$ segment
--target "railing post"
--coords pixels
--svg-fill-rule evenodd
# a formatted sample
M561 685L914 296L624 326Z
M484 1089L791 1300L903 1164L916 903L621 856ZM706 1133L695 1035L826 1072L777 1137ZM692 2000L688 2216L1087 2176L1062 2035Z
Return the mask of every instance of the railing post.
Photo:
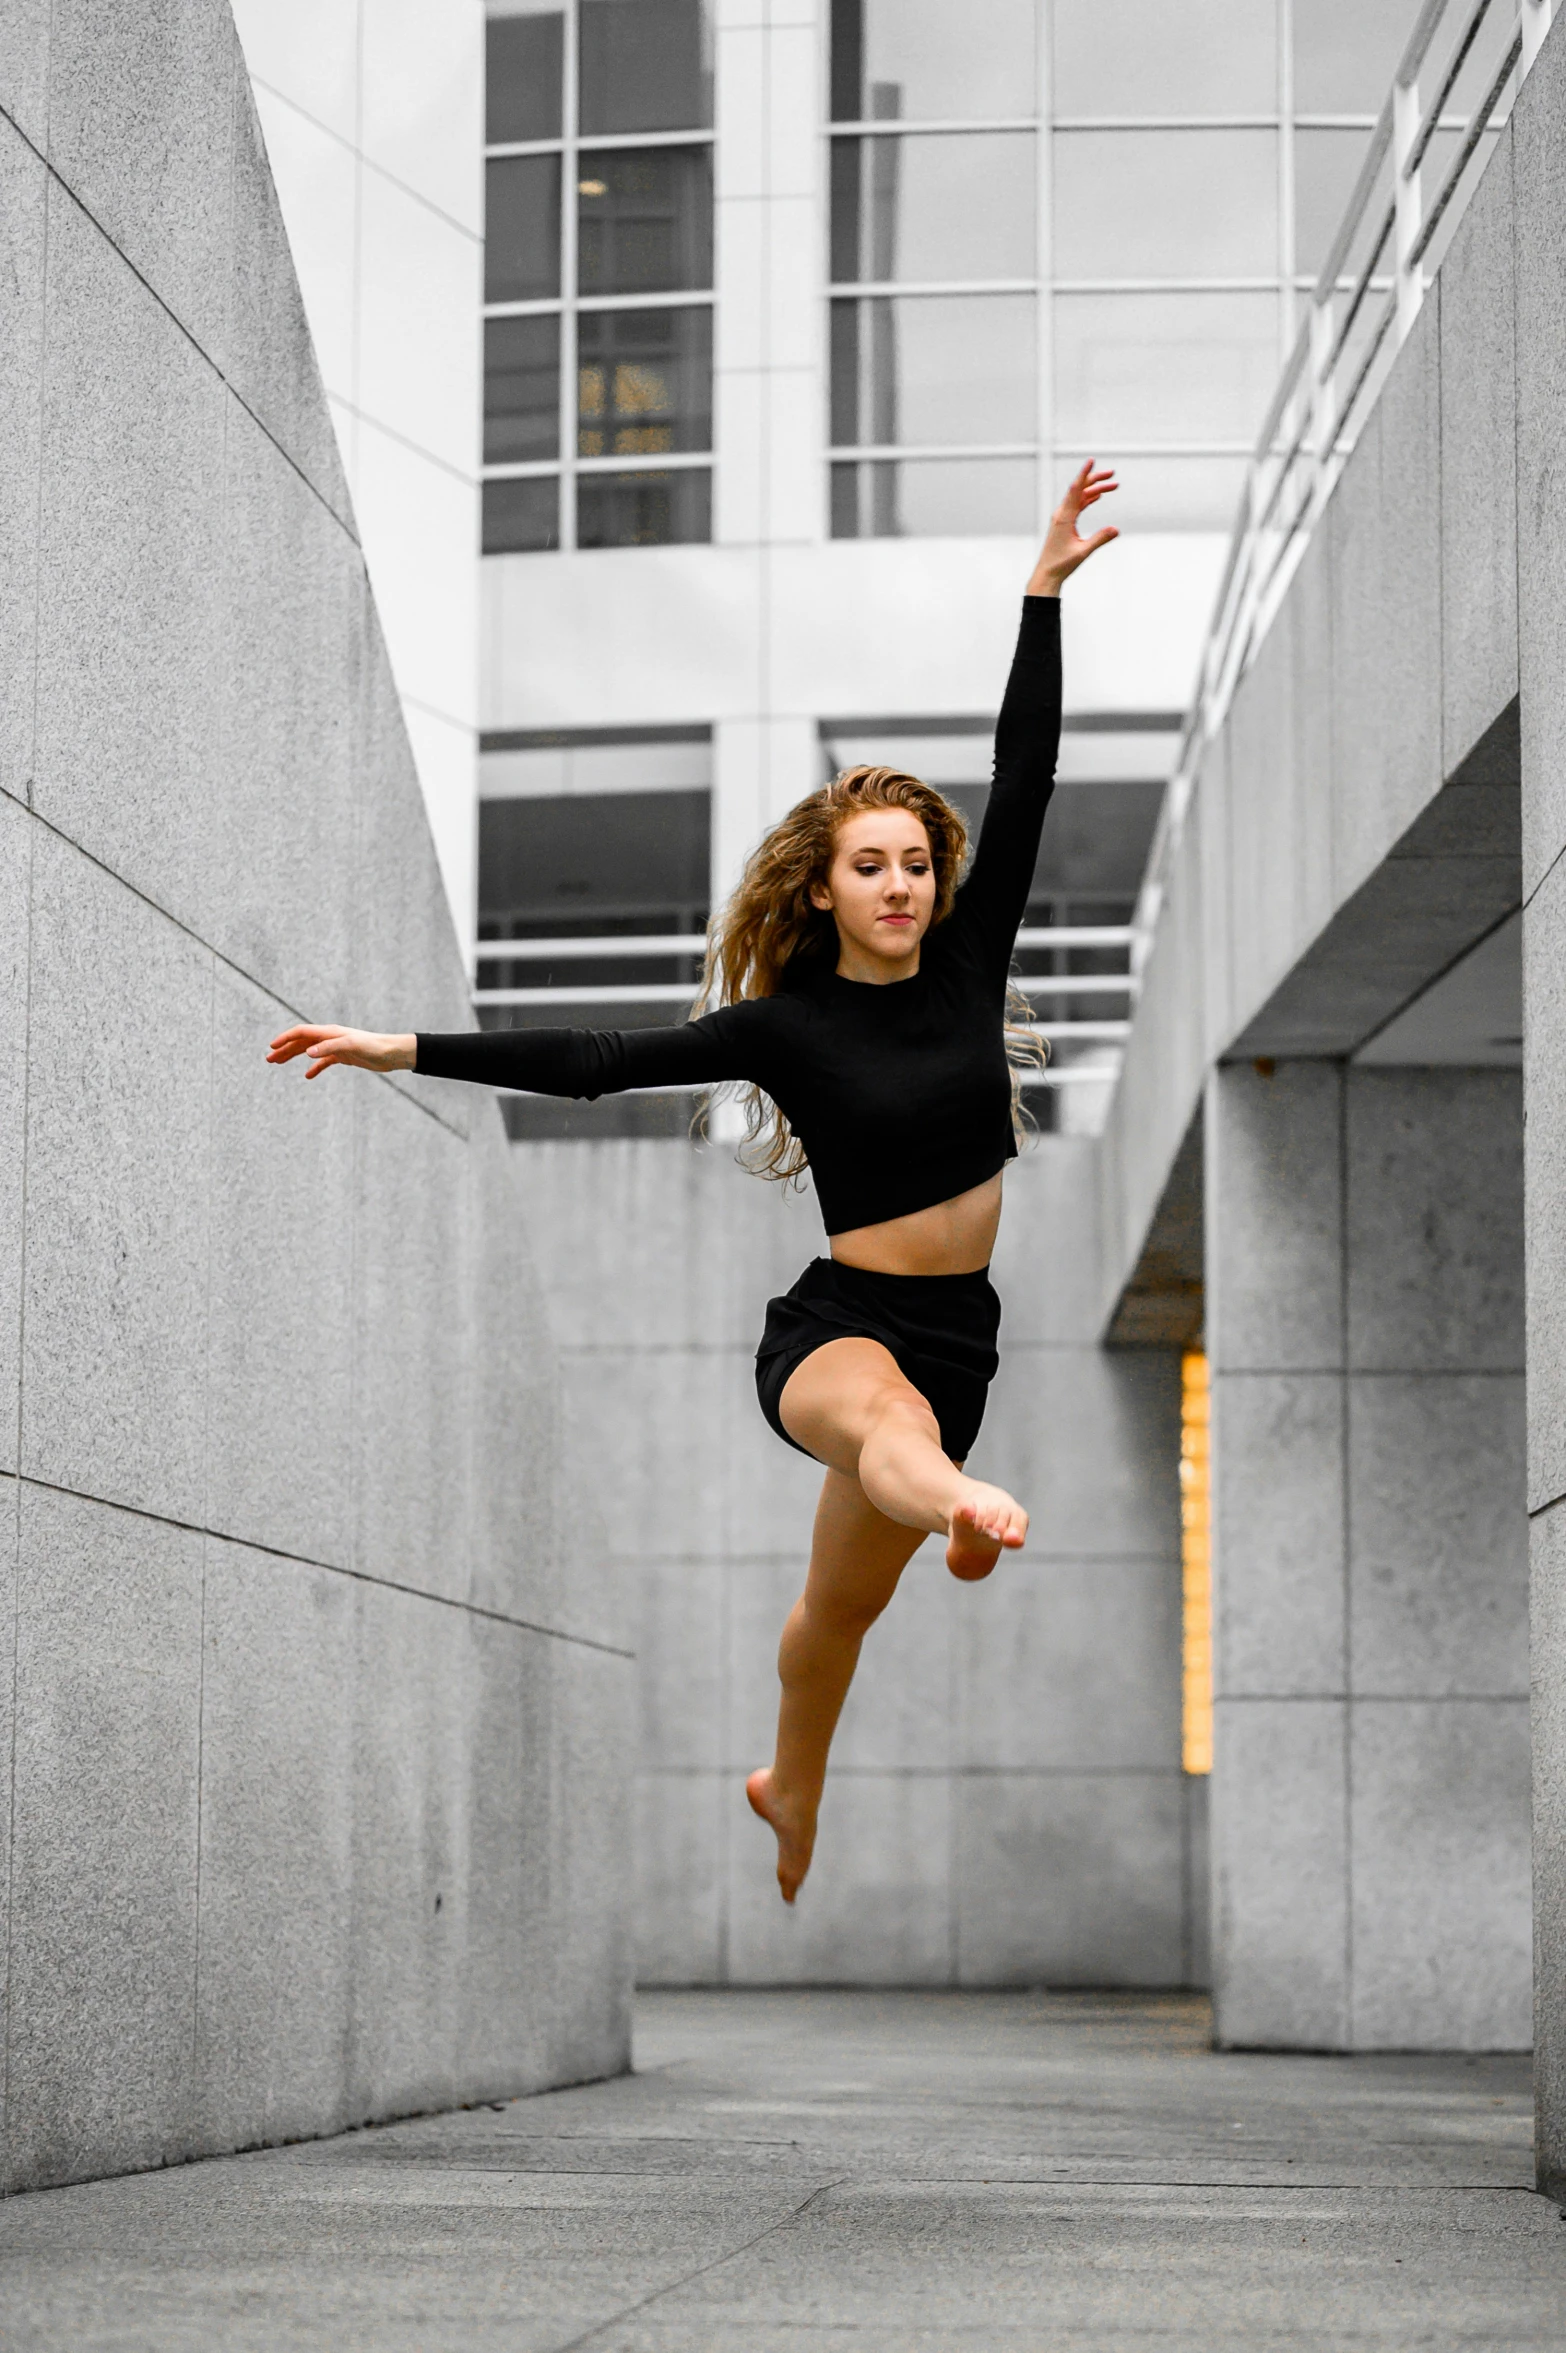
M1552 0L1521 0L1520 13L1520 28L1522 44L1521 67L1524 76L1529 71L1550 28L1552 20Z
M1419 314L1424 294L1423 269L1411 257L1422 225L1421 174L1407 170L1421 128L1418 83L1394 83L1392 155L1395 207L1396 307L1396 342L1401 347Z
M1324 300L1313 299L1310 317L1309 360L1311 375L1313 481L1311 507L1313 517L1320 514L1332 487L1332 456L1337 424L1334 374L1330 364L1335 330L1334 304L1330 295Z

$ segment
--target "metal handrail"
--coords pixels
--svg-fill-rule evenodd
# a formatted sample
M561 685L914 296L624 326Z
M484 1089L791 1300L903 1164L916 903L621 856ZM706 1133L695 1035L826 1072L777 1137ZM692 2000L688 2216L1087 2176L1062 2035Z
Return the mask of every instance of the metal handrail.
M476 957L480 963L519 961L549 962L647 956L705 955L706 935L692 934L644 934L509 940L482 940L477 943ZM1131 925L1096 926L1028 926L1017 932L1016 947L1023 950L1127 948L1134 937Z
M1380 390L1380 373L1412 329L1427 290L1425 261L1438 228L1459 218L1478 180L1469 168L1487 132L1499 129L1550 28L1554 0L1512 0L1515 30L1480 100L1468 115L1462 144L1425 208L1421 172L1437 130L1448 124L1447 105L1491 11L1507 0L1425 0L1377 122L1345 213L1311 293L1304 322L1279 378L1251 457L1175 769L1163 801L1133 922L1132 971L1140 976L1149 956L1204 747L1218 733ZM1428 106L1420 104L1420 80L1443 29L1456 22L1455 36ZM1355 330L1374 299L1380 299L1346 390L1338 382ZM1368 223L1375 232L1339 315L1347 265ZM1378 222L1373 208L1390 155L1392 196ZM1394 250L1390 275L1381 269L1389 242Z

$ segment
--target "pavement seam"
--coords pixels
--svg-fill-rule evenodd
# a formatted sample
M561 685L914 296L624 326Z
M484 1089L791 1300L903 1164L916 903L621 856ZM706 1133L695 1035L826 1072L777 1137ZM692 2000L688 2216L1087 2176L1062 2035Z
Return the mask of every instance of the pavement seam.
M667 2283L554 2349L554 2353L577 2353L607 2332L650 2308L655 2303L742 2256L778 2232L794 2225L822 2195L850 2180L850 2175L819 2183L800 2204L739 2245Z

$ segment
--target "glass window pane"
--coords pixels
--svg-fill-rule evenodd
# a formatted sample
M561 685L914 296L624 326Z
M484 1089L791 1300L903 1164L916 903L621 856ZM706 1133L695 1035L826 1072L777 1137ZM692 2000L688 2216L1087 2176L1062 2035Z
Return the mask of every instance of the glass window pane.
M833 444L975 445L1033 441L1036 433L1036 303L1031 295L882 297L832 303L831 399Z
M959 135L840 138L833 141L831 200L832 277L837 283L1029 278L1035 273L1035 140L1031 132Z
M1103 518L1125 532L1202 531L1228 533L1236 520L1247 464L1245 457L1132 457L1117 466L1120 488L1103 506ZM1061 460L1063 470L1072 470L1081 460L1069 455Z
M1393 77L1419 13L1420 0L1306 0L1294 10L1295 107L1299 113L1357 113L1377 117L1390 89Z
M557 314L540 317L492 318L484 323L485 395L483 455L486 463L518 463L559 456L559 375L560 323Z
M1275 111L1278 35L1274 0L1106 0L1054 0L1054 107L1058 116L1208 116ZM1314 1L1297 0L1297 13Z
M1031 535L1036 525L1036 479L1033 459L954 459L915 462L875 461L832 465L831 529L833 537Z
M584 134L705 128L712 124L712 40L709 0L580 0L580 130Z
M558 547L558 481L553 477L485 481L482 496L482 553L547 551Z
M1065 279L1118 279L1160 277L1268 276L1278 273L1276 132L1197 129L1059 133L1052 143L1055 197L1055 274Z
M711 475L706 469L691 469L662 474L648 472L578 476L577 490L577 544L583 548L614 548L647 545L702 543L711 539Z
M1369 133L1362 129L1299 129L1295 135L1295 205L1296 209L1295 270L1313 277L1322 269L1341 221L1369 143Z
M1281 366L1278 302L1271 293L1155 293L1149 294L1057 295L1054 307L1057 436L1072 447L1113 458L1116 442L1252 441L1261 424Z
M712 154L709 147L582 152L579 157L579 286L582 293L639 293L711 288L712 284L713 228Z
M532 300L558 296L560 289L560 198L561 158L557 155L494 159L486 164L485 300L492 302Z
M639 311L583 312L578 317L578 453L586 457L646 455L707 450L711 447L712 389L712 312L707 307Z
M1036 114L1036 0L983 0L982 21L949 0L832 0L832 115L834 120L1026 120Z
M489 0L486 47L486 140L491 144L560 137L562 126L563 15L559 0Z
M480 937L485 939L693 932L705 923L710 895L710 790L577 793L563 796L480 799L478 845ZM584 967L517 963L517 981L492 985L541 985L582 977ZM639 971L625 963L624 978L664 977L662 968L644 958ZM657 759L657 747L626 747L630 759Z

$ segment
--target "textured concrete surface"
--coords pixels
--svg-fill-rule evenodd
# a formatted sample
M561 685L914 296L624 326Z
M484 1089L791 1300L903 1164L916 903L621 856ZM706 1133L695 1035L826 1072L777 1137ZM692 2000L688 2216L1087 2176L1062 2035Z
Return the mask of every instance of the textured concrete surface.
M1519 643L1540 680L1522 732L1538 750L1536 798L1560 794L1549 718L1560 701L1559 551L1561 106L1566 47L1556 36L1493 155L1260 649L1203 761L1172 862L1102 1158L1104 1321L1134 1286L1213 1059L1350 1055L1522 898L1516 719ZM1527 861L1531 877L1555 854L1542 818Z
M1234 1063L1210 1079L1207 1128L1208 1349L1213 1375L1215 1985L1219 2034L1227 2044L1343 2048L1524 2048L1529 2038L1527 1527L1525 1504L1521 1085L1511 1070L1361 1068L1285 1061L1268 1073Z
M990 2347L1035 2353L1351 2348L1557 2347L1566 2300L1566 2224L1532 2188L1527 2066L1521 2060L1387 2057L1341 2060L1212 2053L1201 2000L1102 1995L720 1992L643 1996L633 2078L145 2177L18 2197L0 2210L0 2327L16 2353L203 2353L424 2352L433 2346L548 2353L925 2353Z
M413 1078L304 1081L264 1065L265 1041L292 1018L451 1029L471 1021L467 984L226 0L66 0L4 11L0 61L0 995L0 1963L6 2057L0 2191L137 2167L620 2068L628 2038L626 1736L634 1690L621 1607L573 1444L516 1170L492 1099Z
M1517 256L1516 260L1518 557L1525 884L1528 894L1524 914L1529 1498L1532 1522L1532 1699L1535 1850L1535 2033L1539 2075L1541 2180L1566 2197L1566 1621L1562 1582L1562 1499L1566 1492L1566 1091L1566 869L1566 539L1566 43L1558 23L1520 97L1516 121Z
M836 1740L815 1870L795 1913L774 1901L764 1833L744 1806L742 1775L771 1754L779 1633L802 1580L820 1471L770 1432L755 1401L752 1359L766 1304L824 1247L813 1195L791 1196L745 1175L726 1152L666 1140L516 1145L522 1187L552 1245L539 1266L579 1413L592 1424L612 1546L634 1599L642 1715L637 1930L643 1983L1188 1984L1202 1907L1192 1896L1179 1719L1178 1355L1168 1348L1110 1352L1098 1346L1093 1144L1047 1135L1011 1167L994 1277L1002 1298L1001 1365L972 1467L1024 1497L1035 1515L1027 1551L979 1587L957 1587L933 1543L921 1549L868 1643Z

